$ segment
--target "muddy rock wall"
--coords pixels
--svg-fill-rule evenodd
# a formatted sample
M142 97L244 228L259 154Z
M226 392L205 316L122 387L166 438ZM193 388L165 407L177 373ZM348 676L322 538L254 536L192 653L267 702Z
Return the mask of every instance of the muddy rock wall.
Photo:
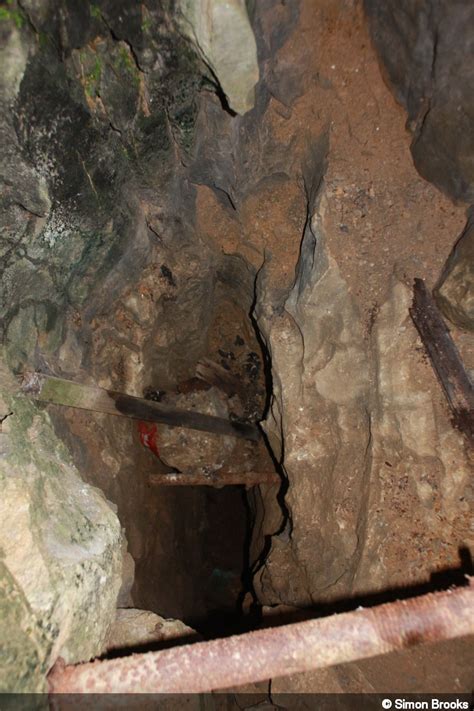
M449 52L454 32L460 53L470 49L460 28L470 26L467 3L364 3L342 0L246 3L226 3L242 24L242 36L232 36L236 65L221 64L222 43L208 34L222 3L207 3L208 15L195 16L202 3L26 2L11 7L0 23L5 71L2 80L2 277L0 299L3 352L6 364L2 473L7 491L0 543L8 627L17 623L21 632L7 652L7 670L24 647L17 687L40 689L43 674L59 652L73 662L96 654L114 612L123 548L121 525L135 562L134 605L170 616L204 616L220 593L208 581L217 577L238 588L238 572L214 570L202 541L212 538L220 503L197 490L184 495L149 487L146 475L154 470L153 454L141 447L135 426L100 415L71 415L12 401L11 372L29 367L141 395L147 390L173 392L194 376L199 358L239 356L247 373L259 372L260 401L267 401L263 426L282 485L255 487L246 500L248 522L236 516L232 528L252 526L246 574L250 594L258 604L306 607L429 580L432 574L459 566L459 550L472 548L470 462L465 440L451 425L450 414L408 314L414 276L436 288L468 366L472 367L469 247L465 207L472 199L472 134L464 124L470 110L468 65ZM30 545L26 567L39 571L40 587L24 577L24 547L17 559L10 557L17 531ZM17 439L8 451L9 433L23 432L32 454L19 459L24 444ZM86 621L98 630L91 642L76 632ZM443 273L446 261L461 233L463 237ZM238 49L246 48L248 62L239 63ZM382 77L381 68L396 93L397 102ZM94 487L117 506L117 515ZM109 595L99 593L105 576ZM201 592L209 584L207 607Z
M420 275L433 287L465 221L465 208L458 209L420 178L410 160L404 115L383 85L360 8L322 3L315 12L303 5L293 40L312 69L313 82L305 82L306 92L293 104L291 121L303 123L316 137L311 151L303 147L302 181L306 188L307 218L293 284L283 294L272 287L270 259L259 271L255 315L267 346L272 364L273 396L265 428L285 478L280 492L260 488L255 505L261 548L255 547L255 586L260 600L272 606L280 603L305 606L428 581L432 575L460 566L460 550L472 547L469 518L472 505L471 464L467 442L451 425L449 412L409 315L413 276ZM472 336L455 329L455 339L462 345L467 367L472 367ZM388 21L382 10L374 11L376 27L389 34L399 25ZM444 163L445 179L460 180L461 166ZM420 146L414 160L421 173L449 192L449 188L419 166ZM441 163L445 148L432 140L428 147ZM291 39L277 54L276 64L283 64L286 52L294 51ZM449 46L449 30L439 24L439 44ZM446 71L447 58L439 56L439 72ZM312 28L314 49L303 41ZM412 66L400 74L409 85ZM470 151L456 148L469 163ZM469 286L460 289L467 299Z
M473 97L472 84L474 45L469 28L472 24L474 10L469 0L458 0L452 3L426 0L420 3L413 0L381 2L366 0L365 8L373 40L379 54L384 73L391 84L397 98L407 109L408 126L413 136L411 150L416 167L423 176L454 199L471 203L474 198L474 172L473 163L474 141L472 130Z

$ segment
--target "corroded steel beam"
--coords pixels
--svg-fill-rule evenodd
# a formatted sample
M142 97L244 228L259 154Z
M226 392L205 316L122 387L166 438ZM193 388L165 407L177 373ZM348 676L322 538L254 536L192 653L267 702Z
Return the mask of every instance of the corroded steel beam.
M117 659L69 666L57 662L49 676L50 691L54 693L181 693L195 693L228 688L371 657L424 643L463 636L474 633L474 587L472 577L468 586L351 612L253 632L247 634Z
M203 468L195 468L176 473L156 474L150 474L148 478L149 484L160 486L209 486L218 488L231 485L242 485L249 487L264 484L280 484L281 480L276 472L266 471L240 471L236 472L221 470L208 472Z

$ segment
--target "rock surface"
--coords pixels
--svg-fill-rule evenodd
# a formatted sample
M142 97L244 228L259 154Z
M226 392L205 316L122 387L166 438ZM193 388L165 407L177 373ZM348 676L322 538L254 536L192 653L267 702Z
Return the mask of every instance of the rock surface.
M472 88L474 77L474 44L471 30L474 20L474 8L470 0L457 0L457 2L430 0L421 3L416 0L391 0L381 3L376 0L364 0L374 42L387 75L394 88L398 100L407 108L409 126L414 135L411 149L416 166L422 175L453 198L470 203L474 202L474 136L472 130L472 118L474 110L474 95Z
M472 213L468 225L456 244L448 260L435 290L435 297L441 310L450 321L459 327L474 332L474 217Z
M239 114L243 114L252 109L255 102L255 86L259 77L256 42L249 20L244 0L180 0L179 8L182 15L181 26L183 31L193 42L204 60L217 78L231 110Z
M245 371L254 404L242 403L247 414L261 416L265 385L272 397L265 425L282 486L254 488L247 506L240 491L165 490L147 485L157 459L141 445L136 422L48 408L85 479L115 503L136 565L132 605L188 621L233 610L244 582L260 604L305 606L404 585L427 583L432 575L459 567L458 550L472 546L467 519L472 493L465 442L451 426L449 411L408 315L412 278L421 276L432 288L465 222L464 208L456 207L414 170L404 127L406 116L383 84L360 5L352 2L285 3L275 0L248 3L261 66L253 111L233 116L210 89L209 74L174 27L168 5L99 0L93 5L69 3L57 14L51 4L25 1L19 11L24 23L0 22L7 59L2 98L4 154L1 310L7 358L10 368L35 367L142 396L144 390L177 392L179 384L195 377L198 361L207 356L239 376ZM427 17L425 4L414 22L404 24L402 47L415 68L408 73L394 50L404 97L418 123L420 147L425 128L438 132L443 65L451 33L438 23L439 62L433 68L433 14ZM446 118L441 138L431 139L423 171L451 195L470 196L469 131L461 150ZM18 669L53 656L61 644L44 643L33 613L29 614L28 658L18 657ZM5 616L9 628L25 615L26 603L19 594ZM449 148L442 176L437 161L445 137ZM2 584L12 598L16 583L9 571ZM24 646L26 634L12 642L11 660ZM376 4L381 15L410 5ZM434 74L432 110L423 109ZM243 551L249 524L254 528L250 551ZM44 455L56 451L50 430L44 448ZM108 536L120 538L114 514ZM34 497L49 497L49 488L37 486ZM61 489L58 521L69 492ZM86 504L73 498L71 507L83 511ZM465 73L458 71L463 101ZM123 591L129 600L130 574Z
M271 303L262 284L259 290L257 317L271 352L274 387L270 415L265 426L269 440L280 454L283 468L289 480L285 501L288 517L280 531L272 540L272 549L261 571L259 586L269 604L280 602L302 606L312 605L318 591L331 590L331 594L337 594L338 586L345 588L357 564L359 524L366 514L367 470L366 455L370 442L368 404L369 395L368 364L361 322L335 261L327 254L323 229L317 216L305 230L295 284L279 315L265 312L264 304Z
M36 692L45 690L45 675L59 655L70 663L89 660L100 652L110 625L114 618L116 601L121 581L121 528L114 511L101 492L82 482L64 446L57 440L47 415L21 397L11 397L12 382L3 370L1 380L2 412L2 433L9 439L9 452L0 458L0 477L2 492L0 503L0 624L2 641L0 655L0 689L4 692Z
M395 279L388 300L382 305L374 327L374 343L377 366L377 396L371 419L371 471L368 495L368 513L361 541L361 558L355 580L355 589L360 592L383 588L389 579L391 587L404 587L440 570L455 569L460 563L456 546L469 549L473 544L470 522L472 516L473 494L469 450L462 435L451 426L447 405L437 391L437 381L428 363L421 358L420 340L408 313L412 300L412 289Z
M110 628L104 647L104 654L116 650L122 650L128 648L148 646L159 642L184 640L189 641L191 637L196 641L199 637L194 630L187 626L180 620L167 619L149 611L130 608L128 609L118 609L115 619Z
M3 273L0 288L1 336L9 369L38 369L142 396L147 388L176 390L177 384L195 375L196 362L205 354L219 360L218 348L229 352L238 335L246 354L259 349L248 316L253 297L253 273L246 263L206 244L194 225L195 189L189 175L195 137L195 125L202 94L220 107L208 70L176 26L172 3L99 2L67 5L27 2L4 13L0 19L4 65L1 80L2 144L0 265ZM82 413L70 413L50 407L56 429L69 445L82 476L115 503L136 564L134 604L172 616L205 618L223 592L212 571L222 569L233 581L226 605L234 609L242 562L246 515L240 489L217 492L196 489L166 492L148 485L147 473L154 470L156 458L140 445L136 423ZM213 544L213 521L221 519L219 500L231 505L234 539L214 557L206 552ZM234 317L222 336L224 311ZM167 575L174 576L175 587L158 584ZM247 35L252 40L248 19L241 7Z
M325 8L313 17L306 7L299 23L315 32L313 60L319 68L321 80L293 105L292 122L300 126L307 111L323 102L333 121L329 145L324 136L324 114L312 148L306 144L302 170L308 206L308 217L299 257L288 250L284 267L272 220L281 225L281 211L259 208L259 235L273 231L272 249L276 259L266 256L258 274L255 316L271 358L273 396L265 427L284 478L280 492L262 486L254 495L255 531L252 548L257 596L264 603L304 606L428 581L432 575L459 567L459 548L473 549L468 515L472 506L471 463L464 439L451 425L450 414L409 315L413 277L422 275L431 287L436 282L452 243L466 218L416 175L406 152L402 113L388 100L370 52L354 64L366 33L348 9ZM338 26L336 36L320 36L318 27ZM283 57L293 49L291 41L278 51ZM287 144L294 138L293 155L297 155L297 140L289 129ZM293 227L292 239L299 242L298 233ZM392 159L399 154L396 171ZM275 145L272 155L282 155ZM292 282L291 263L296 273Z

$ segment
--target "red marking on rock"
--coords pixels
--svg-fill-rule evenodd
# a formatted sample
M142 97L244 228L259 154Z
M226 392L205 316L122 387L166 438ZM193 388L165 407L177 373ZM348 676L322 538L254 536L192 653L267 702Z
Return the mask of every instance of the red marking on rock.
M158 446L158 429L156 424L139 421L138 424L138 428L140 439L141 444L145 447L151 450L151 451L155 456L160 457Z

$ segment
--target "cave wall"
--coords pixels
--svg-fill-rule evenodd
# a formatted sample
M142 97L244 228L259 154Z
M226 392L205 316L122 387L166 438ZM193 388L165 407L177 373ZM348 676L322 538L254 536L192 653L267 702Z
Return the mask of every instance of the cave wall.
M474 111L472 85L474 46L472 35L473 8L470 2L425 2L378 3L367 0L365 7L373 42L377 50L382 71L397 99L407 110L407 126L412 135L411 150L415 165L423 177L432 182L455 201L472 203L474 194L474 141L472 129L472 119ZM464 330L473 330L473 315L472 296L474 281L472 262L473 236L469 223L456 244L437 285L435 293L440 308L452 323Z
M473 75L474 43L471 29L474 18L474 9L469 0L457 0L450 2L431 0L390 0L381 4L375 0L366 0L364 4L372 36L384 73L391 85L397 98L406 107L408 127L413 135L411 149L415 165L423 177L432 182L453 199L470 203L474 201L474 138L472 130L472 119L474 112L474 101L472 89Z
M215 291L235 271L235 287L224 295L242 313L251 307L253 275L204 244L193 227L194 195L186 169L198 107L198 90L216 83L189 43L176 31L176 8L166 3L130 7L125 3L26 3L8 8L0 19L2 40L1 129L2 280L0 297L2 340L6 379L28 367L142 395L145 387L167 388L186 378L202 353L207 352L208 333L217 310ZM137 594L137 604L172 614L206 615L191 579L214 573L196 542L196 531L208 538L212 505L201 488L186 498L182 492L151 490L144 477L154 466L153 455L140 445L135 425L98 416L68 418L57 408L45 409L12 397L18 386L15 381L2 388L2 487L2 637L18 624L18 633L2 651L2 689L30 691L44 689L44 675L59 654L72 663L101 654L107 629L113 619L121 580L122 556L128 544L137 559L137 579L149 581L149 593ZM134 576L127 557L126 588L131 586ZM216 592L209 582L209 604L216 604ZM176 548L185 550L173 568ZM55 433L70 447L68 454ZM115 506L106 502L96 485ZM131 604L126 594L121 604Z
M259 348L249 316L254 296L254 267L239 255L227 254L195 229L196 191L192 179L196 125L200 104L209 98L221 114L223 102L237 112L251 109L258 71L254 38L243 2L207 4L207 13L196 13L192 3L88 3L28 2L7 8L0 18L4 72L1 87L2 136L1 195L2 284L0 294L2 353L9 371L35 369L140 395L146 390L175 392L178 384L193 376L199 358L205 354L218 360L238 343L239 368L259 372ZM111 528L103 574L110 582L96 634L86 645L79 637L71 655L59 641L45 656L33 679L31 669L17 682L24 688L34 688L59 652L72 662L99 654L118 591L123 545L128 546L120 605L131 605L130 587L135 605L171 616L204 619L214 607L234 606L240 593L247 520L245 504L240 490L177 489L151 487L146 476L157 469L155 456L141 445L136 424L92 413L68 413L58 407L28 406L53 453L60 445L50 427L68 447L78 471L64 482L73 491L82 481L99 488L113 504L103 522ZM224 63L214 24L224 24L230 7L236 57L242 57L242 73ZM65 596L79 619L98 584L94 568L75 599ZM212 558L214 527L229 508L233 533ZM30 538L32 525L28 518L1 522L4 535ZM34 505L41 515L50 510L52 518L68 487ZM23 473L25 497L36 483L49 479L38 463L35 477ZM63 629L70 619L58 617L52 639L68 637ZM199 43L203 32L209 43L204 54L185 35ZM199 453L219 453L219 437ZM21 407L15 406L8 426L14 431ZM183 448L202 447L202 438L188 442L184 436ZM10 438L6 420L2 432L5 448ZM5 497L5 507L15 506L14 494ZM39 613L39 624L49 624L47 613ZM16 654L9 652L6 679ZM197 407L181 394L181 405ZM36 549L31 552L32 562L40 555ZM23 590L28 603L32 590Z
M269 605L312 606L353 596L428 582L434 574L460 566L459 550L473 548L468 519L472 510L471 463L468 442L451 426L451 416L409 315L413 278L420 275L433 288L465 221L465 207L456 208L417 174L409 157L404 115L383 85L360 6L321 4L316 12L304 5L294 39L317 78L293 107L292 120L302 126L312 107L312 122L302 162L308 212L294 283L282 293L272 282L272 263L264 263L258 274L255 316L269 350L272 365L273 397L265 428L286 479L279 493L261 487L254 497L257 525L254 542L255 586L260 600ZM453 329L456 342L462 345L467 367L472 367L472 335ZM279 64L295 48L289 41L275 61ZM315 45L304 44L304 33L311 33ZM457 168L450 165L444 169L456 175Z
M196 112L195 93L201 79L194 53L169 25L169 15L160 5L149 11L108 4L79 7L52 3L23 9L19 28L12 22L1 22L16 77L5 74L4 107L4 141L8 149L3 170L5 187L2 192L5 248L2 303L4 340L10 367L18 368L31 359L41 330L41 354L57 354L62 343L69 344L69 351L62 355L62 370L75 369L87 360L88 331L96 314L107 312L126 284L135 283L154 247L165 264L166 245L184 249L188 239L189 192L179 172L180 154L190 142ZM179 203L179 210L170 210L166 194Z
M267 377L272 396L264 427L282 478L282 487L259 486L250 495L254 528L250 551L255 596L261 604L306 606L429 579L431 573L458 566L458 548L469 547L470 464L462 436L451 426L450 415L408 315L412 277L421 276L434 287L455 241L465 227L465 206L456 206L416 172L409 151L405 113L384 85L361 5L351 0L285 3L269 0L248 4L258 54L259 81L252 87L254 108L236 115L212 58L195 52L175 27L172 3L134 5L103 1L91 4L25 2L0 24L7 68L2 81L2 248L3 272L1 301L4 354L10 370L33 367L141 395L145 387L171 389L194 373L195 364L213 342L212 323L235 310L254 342L248 311L267 352ZM57 433L69 446L84 481L99 487L116 506L141 579L154 580L148 592L136 592L136 604L168 615L197 613L191 579L198 580L207 562L195 544L195 530L203 530L201 492L183 501L181 493L150 490L143 475L153 469L152 454L140 447L136 429L127 422L86 415L71 418L50 407ZM391 78L416 121L414 159L420 173L453 198L470 201L470 134L465 131L461 148L434 135L446 81L440 78L453 71L443 48L454 25L438 20L433 40L435 10L419 13L422 40L410 36L407 70ZM93 562L115 581L106 604L113 606L122 548L118 520L99 494L85 488L108 523L104 559ZM390 17L368 1L366 8L378 51ZM32 407L30 415L47 434L46 452L60 446L44 413ZM42 653L42 672L60 648L54 634ZM80 621L86 594L80 588L73 606ZM95 649L80 646L69 659L88 658ZM451 161L443 172L437 168L447 150ZM428 114L419 108L439 92ZM75 472L67 491L81 486ZM31 477L36 480L44 463L36 463ZM67 492L55 492L53 509ZM178 586L165 585L171 572ZM95 571L88 584L96 591Z
M17 385L3 364L0 369L0 416L2 423L0 450L0 483L2 490L0 502L0 633L2 642L0 652L0 691L5 692L42 692L46 690L45 675L59 656L71 663L87 660L100 654L115 614L117 597L122 583L122 531L113 506L106 500L101 491L83 482L64 444L57 439L49 416L17 395Z

